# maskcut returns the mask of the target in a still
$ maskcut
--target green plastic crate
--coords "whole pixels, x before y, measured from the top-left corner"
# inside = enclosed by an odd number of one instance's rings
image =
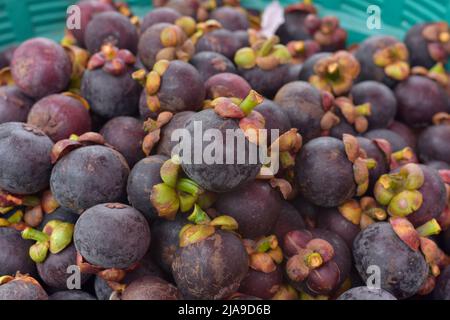
[[[414,24],[420,22],[444,20],[450,22],[450,0],[315,0],[314,2],[319,8],[322,15],[335,15],[339,17],[344,28],[349,31],[349,43],[359,42],[368,36],[376,34],[388,34],[393,35],[401,39],[406,31]],[[63,34],[66,11],[67,7],[76,1],[70,0],[0,0],[0,48],[25,40],[34,36],[42,36],[59,39]],[[370,30],[365,26],[368,17],[367,10],[369,5],[378,5],[382,11],[382,30]],[[133,10],[139,16],[144,15],[151,7],[151,0],[128,0]],[[242,4],[247,7],[261,9],[271,1],[265,0],[241,0]],[[297,0],[283,0],[279,2],[285,5],[299,2]]]

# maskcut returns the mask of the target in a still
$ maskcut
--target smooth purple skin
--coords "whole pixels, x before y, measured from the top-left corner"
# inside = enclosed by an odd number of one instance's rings
[[[344,134],[349,134],[355,136],[359,135],[358,134],[352,125],[351,125],[346,121],[342,115],[339,116],[340,122],[336,125],[331,128],[330,132],[330,136],[338,139],[342,140]]]
[[[108,11],[115,11],[115,9],[110,5],[106,3],[100,1],[94,0],[89,0],[87,1],[78,1],[77,5],[79,8],[81,14],[80,17],[80,28],[76,28],[70,31],[73,36],[74,36],[76,40],[78,45],[84,48],[85,46],[85,38],[84,40],[86,30],[88,23],[92,20],[94,16],[100,13]]]
[[[219,29],[208,33],[201,37],[198,41],[196,45],[196,52],[209,51],[217,52],[222,54],[231,60],[233,59],[236,52],[241,46],[241,40],[232,32],[228,30],[224,29]]]
[[[160,170],[162,165],[168,158],[164,156],[157,155],[145,158],[139,161],[132,169],[128,178],[127,189],[128,200],[131,204],[131,205],[137,209],[149,219],[154,219],[159,216],[157,212],[153,207],[149,199],[150,199],[151,191],[153,186],[162,182],[160,175]]]
[[[280,245],[282,245],[283,240],[286,234],[290,232],[295,230],[304,229],[306,226],[303,218],[297,209],[287,201],[281,201],[281,207],[278,218],[273,228],[271,233],[275,235]]]
[[[141,35],[149,28],[154,25],[158,23],[169,23],[173,24],[176,20],[182,16],[180,13],[171,8],[165,7],[159,7],[161,8],[156,8],[145,15],[141,23],[140,29]]]
[[[162,77],[161,84],[157,96],[160,102],[161,111],[169,111],[175,113],[185,111],[197,111],[202,108],[205,97],[205,86],[198,71],[191,64],[178,60],[172,61]]]
[[[116,202],[125,200],[126,194],[126,186],[128,177],[130,170],[124,157],[118,152],[108,147],[96,145],[91,146],[86,146],[72,151],[57,162],[53,169],[50,180],[50,185],[53,195],[59,204],[76,212],[80,213],[91,207],[101,203]]]
[[[28,123],[34,125],[42,130],[55,142],[68,138],[73,134],[80,135],[91,130],[91,120],[89,112],[83,105],[81,102],[74,98],[60,94],[54,94],[46,97],[36,102],[31,109],[28,115]]]
[[[299,185],[300,194],[313,204],[324,207],[335,207],[340,205],[354,196],[356,191],[356,184],[353,177],[353,165],[348,159],[345,151],[343,142],[335,138],[326,137],[322,137],[313,140],[304,145],[296,159],[296,180]]]
[[[28,114],[34,102],[31,98],[28,97],[24,94],[15,86],[2,86],[0,89],[0,124],[8,122],[26,122]]]
[[[215,204],[215,207],[219,213],[225,213],[238,221],[239,228],[239,232],[244,238],[255,239],[269,234],[275,225],[281,209],[281,197],[278,190],[273,188],[266,181],[254,180],[233,191],[220,195]]]
[[[204,51],[196,54],[191,58],[190,62],[199,72],[201,76],[203,81],[205,82],[214,75],[224,73],[237,73],[236,68],[231,60],[219,53],[213,52]]]
[[[380,301],[381,300],[396,300],[398,299],[387,291],[382,289],[370,289],[366,286],[362,286],[360,287],[356,287],[346,291],[337,298],[337,300],[361,300],[365,301],[374,300]]]
[[[28,124],[16,122],[8,122],[0,125],[0,188],[14,194],[21,195],[30,195],[41,191],[48,187],[50,175],[52,168],[50,153],[53,147],[53,143],[50,138],[43,133],[40,129]]]
[[[405,37],[404,42],[408,48],[411,67],[420,66],[424,67],[428,69],[432,68],[436,63],[436,62],[431,56],[428,49],[428,41],[424,38],[422,34],[423,30],[429,23],[425,23],[423,24],[417,24],[412,27],[408,32]]]
[[[22,239],[20,232],[10,228],[0,228],[0,247],[2,248],[0,251],[0,274],[14,276],[18,270],[23,274],[29,274],[33,275],[36,274],[36,267],[34,261],[32,261],[29,255],[29,249],[32,244],[33,246],[33,241],[26,240]]]
[[[132,117],[127,117],[123,116],[114,118],[107,122],[100,132],[105,139],[106,142],[111,145],[125,157],[130,168],[132,168],[137,162],[145,157],[145,155],[142,149],[142,142],[147,133],[144,130],[142,121]]]
[[[264,117],[265,121],[265,129],[269,130],[267,131],[267,137],[268,146],[275,141],[275,136],[273,139],[271,134],[271,130],[278,130],[278,136],[280,136],[291,129],[291,125],[290,120],[286,112],[278,105],[274,102],[268,99],[264,99],[264,101],[253,110],[260,113]]]
[[[291,122],[292,128],[297,128],[299,133],[302,135],[304,143],[321,136],[321,129],[320,122],[324,114],[324,111],[322,107],[322,99],[320,91],[308,83],[301,81],[296,81],[284,85],[278,92],[275,97],[274,102],[278,104],[287,114]]]
[[[15,50],[11,64],[11,72],[16,85],[28,96],[38,99],[51,94],[60,92],[67,88],[69,84],[72,68],[72,64],[69,57],[65,51],[60,45],[53,41],[45,38],[34,38],[24,42]]]
[[[0,286],[0,300],[48,300],[48,295],[44,290],[39,284],[37,285],[29,281],[25,281],[21,279],[16,279]]]
[[[116,268],[123,269],[131,266],[142,259],[148,250],[151,236],[149,226],[143,215],[135,209],[129,206],[124,206],[124,208],[108,208],[106,204],[100,204],[85,211],[78,220],[75,226],[74,233],[74,243],[77,250],[88,263],[106,268]]]
[[[248,268],[248,256],[240,238],[234,234],[226,231],[218,230],[215,234],[202,241],[178,249],[176,253],[172,266],[172,271],[175,282],[185,299],[201,299],[205,300],[218,299],[224,299],[237,291],[241,282],[247,274]]]
[[[42,280],[45,284],[53,289],[62,290],[67,289],[67,280],[72,274],[67,272],[67,268],[72,265],[76,265],[76,251],[75,246],[72,244],[62,251],[56,254],[49,253],[47,257],[43,263],[38,263],[36,264],[39,275]],[[89,279],[91,275],[83,273],[81,275],[80,283],[83,284]]]
[[[398,40],[393,37],[389,36],[373,36],[368,38],[362,42],[357,50],[354,55],[359,62],[361,66],[361,71],[356,81],[358,83],[363,81],[367,81],[371,80],[383,83],[389,87],[392,88],[399,82],[387,76],[384,71],[384,68],[375,65],[374,61],[373,56],[378,49],[393,45],[399,42]]]
[[[285,22],[277,29],[276,33],[280,38],[282,43],[285,44],[290,41],[297,40],[304,40],[311,39],[311,36],[309,32],[306,28],[304,23],[308,13],[296,11],[285,14]]]
[[[99,52],[103,44],[107,43],[111,43],[120,49],[126,49],[135,54],[137,53],[138,42],[139,38],[137,30],[128,18],[118,12],[104,12],[96,15],[93,18],[87,25],[84,38],[87,50],[92,54]]]
[[[301,215],[306,224],[306,228],[309,230],[315,229],[317,225],[317,221],[320,208],[304,198],[300,196],[297,196],[291,203]]]
[[[254,90],[268,98],[273,99],[277,93],[280,88],[288,82],[289,78],[289,69],[292,67],[288,64],[282,64],[271,70],[264,70],[258,67],[255,67],[251,69],[239,69],[239,73],[246,79]]]
[[[141,34],[138,45],[138,55],[140,60],[145,67],[149,70],[151,70],[156,61],[156,57],[159,51],[165,47],[161,44],[160,36],[161,32],[167,27],[172,26],[172,24],[164,22],[160,22],[162,23],[157,23],[148,28],[143,32]]]
[[[377,139],[382,139],[387,140],[391,145],[393,153],[394,152],[402,150],[407,147],[409,146],[407,142],[402,136],[391,130],[387,129],[376,129],[366,132],[364,135],[364,137],[372,140]]]
[[[10,66],[11,61],[15,50],[17,47],[16,45],[12,45],[8,47],[1,52],[0,53],[0,69]]]
[[[219,21],[224,28],[233,31],[246,30],[250,28],[250,24],[247,17],[245,13],[237,8],[224,6],[218,8],[211,12],[210,18]]]
[[[160,135],[160,139],[156,151],[157,155],[163,155],[171,158],[173,149],[178,143],[178,141],[172,141],[172,135],[175,130],[184,128],[189,119],[196,113],[191,111],[185,111],[175,114],[168,124],[165,125],[161,130]]]
[[[441,125],[431,126],[424,130],[421,134],[418,139],[418,153],[420,160],[424,162],[433,161],[441,161],[450,164],[450,125]]]
[[[444,210],[447,203],[446,200],[446,190],[445,185],[439,174],[436,170],[424,165],[420,165],[420,167],[423,171],[425,179],[424,184],[417,190],[423,194],[423,202],[419,210],[407,216],[408,219],[416,228],[424,224],[433,218],[437,219]]]
[[[182,297],[179,291],[175,286],[168,282],[164,280],[157,277],[151,276],[146,276],[141,278],[137,279],[129,284],[121,296],[121,300],[181,300]]]
[[[196,15],[198,8],[199,3],[196,1],[174,0],[168,0],[164,5],[164,7],[173,9],[180,13],[183,16],[190,16],[196,19]]]
[[[353,246],[353,242],[355,238],[361,230],[359,226],[355,225],[344,217],[338,210],[337,208],[321,208],[318,217],[318,228],[328,230],[333,232],[340,236],[345,242],[350,250]]]
[[[398,103],[398,118],[410,127],[418,128],[427,126],[431,124],[433,116],[438,113],[448,111],[448,96],[444,89],[436,82],[426,77],[413,75],[398,85],[395,89],[395,93]]]
[[[252,89],[250,85],[245,79],[240,76],[236,74],[230,73],[221,73],[211,77],[205,82],[206,96],[207,99],[212,99],[220,97],[235,97],[243,99],[247,96]]]
[[[83,300],[97,300],[95,297],[88,293],[80,290],[68,290],[64,291],[61,291],[54,293],[49,296],[49,300],[60,300],[67,301],[76,300],[74,301]]]
[[[281,267],[277,266],[276,270],[272,272],[268,273],[257,271],[250,268],[245,278],[241,281],[239,289],[239,293],[241,293],[252,296],[267,300],[271,299],[274,295],[279,289],[283,282],[283,272]]]
[[[435,160],[428,162],[427,161],[426,165],[434,169],[439,171],[440,170],[450,170],[450,164],[446,162],[440,161],[433,161]]]
[[[407,246],[394,232],[390,224],[386,222],[378,222],[369,226],[360,233],[356,238],[353,245],[353,255],[356,267],[364,282],[372,275],[367,273],[368,266],[376,265],[380,268],[381,284],[381,288],[388,291],[398,299],[405,299],[411,297],[419,291],[428,275],[429,267],[420,251],[414,251]]]
[[[369,124],[369,130],[388,127],[394,120],[397,109],[397,102],[394,94],[390,88],[381,83],[373,81],[367,81],[356,84],[351,90],[350,94],[353,99],[353,103],[356,105],[360,105],[366,103],[370,103],[371,107],[371,115],[367,117]]]
[[[407,144],[409,146],[415,150],[416,150],[417,143],[417,139],[416,135],[413,130],[406,125],[401,122],[397,121],[394,121],[387,129],[388,129],[396,133],[402,137]]]
[[[125,73],[119,76],[114,76],[106,72],[102,69],[90,70],[85,71],[82,80],[81,91],[82,95],[89,103],[93,113],[105,119],[109,119],[120,116],[134,116],[138,114],[139,102],[140,96],[142,91],[142,87],[139,83],[132,79],[131,75],[135,71],[134,67],[128,69]]]

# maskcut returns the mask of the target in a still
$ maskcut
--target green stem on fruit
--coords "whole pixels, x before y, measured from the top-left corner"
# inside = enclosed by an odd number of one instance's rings
[[[195,223],[196,224],[206,224],[210,222],[211,220],[205,211],[203,211],[199,205],[195,204],[194,207],[194,209],[192,213],[188,218],[188,220]]]
[[[21,203],[25,206],[35,207],[36,206],[40,205],[40,201],[39,197],[35,196],[26,196],[22,199],[23,203]]]
[[[203,193],[203,189],[195,182],[192,180],[186,178],[182,178],[177,181],[176,189],[183,192],[190,194],[194,196],[198,195],[202,193]]]
[[[7,220],[10,224],[13,224],[21,222],[23,218],[23,214],[24,215],[22,210],[17,210],[14,214],[10,216]]]
[[[271,52],[273,48],[273,47],[277,42],[278,40],[276,36],[272,36],[263,43],[261,48],[258,53],[259,56],[264,57],[268,56]]]
[[[419,234],[422,237],[426,237],[439,234],[441,232],[441,228],[436,219],[433,219],[429,221],[416,229],[416,230]]]
[[[0,207],[0,214],[5,214],[9,212],[15,208],[13,207]]]
[[[239,106],[243,111],[245,115],[249,115],[253,110],[255,107],[262,103],[264,98],[254,90],[251,90],[247,97],[243,100]]]
[[[45,233],[29,227],[28,227],[22,231],[22,238],[28,240],[33,240],[35,241],[45,243],[43,242],[48,242],[50,239],[49,235],[48,235]]]
[[[314,252],[305,257],[305,262],[307,266],[311,269],[315,269],[319,267],[323,264],[323,259],[321,255],[319,253],[315,252]]]

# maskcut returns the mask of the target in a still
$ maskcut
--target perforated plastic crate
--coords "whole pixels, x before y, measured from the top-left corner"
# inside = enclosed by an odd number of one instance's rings
[[[413,25],[419,22],[444,20],[450,22],[450,0],[316,0],[314,1],[321,10],[321,15],[335,15],[341,18],[342,24],[349,32],[349,43],[358,42],[370,35],[381,33],[390,34],[402,39],[405,32]],[[13,43],[19,42],[37,35],[57,39],[61,37],[63,33],[66,10],[69,5],[76,1],[72,0],[0,0],[0,48]],[[366,25],[368,16],[367,9],[371,4],[381,7],[382,29],[378,30],[369,30]],[[136,14],[142,16],[151,8],[151,0],[128,0]],[[244,6],[261,9],[271,1],[269,0],[242,0],[241,2]],[[286,5],[298,2],[298,0],[281,0],[280,4]]]

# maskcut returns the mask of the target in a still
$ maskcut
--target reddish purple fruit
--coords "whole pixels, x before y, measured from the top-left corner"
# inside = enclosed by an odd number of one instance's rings
[[[252,88],[248,82],[240,76],[235,74],[229,73],[222,73],[211,77],[207,80],[205,84],[206,92],[206,99],[214,99],[220,97],[234,97],[238,98],[243,99],[247,96]]]
[[[11,68],[12,75],[17,86],[28,96],[38,99],[51,94],[60,92],[68,87],[72,71],[72,64],[69,57],[63,48],[58,44],[49,39],[41,38],[33,38],[21,44],[14,53]]]
[[[121,296],[121,300],[181,300],[181,295],[177,288],[173,285],[166,281],[157,277],[149,276],[145,276],[134,281],[129,284],[124,291]]]
[[[281,201],[281,207],[278,218],[273,228],[271,233],[272,233],[279,239],[284,239],[285,235],[289,232],[295,230],[304,229],[306,226],[303,218],[299,211],[292,205],[286,201]],[[282,243],[279,244],[282,245]]]
[[[227,6],[223,6],[216,9],[210,14],[210,19],[216,20],[226,29],[231,31],[246,30],[250,28],[250,25],[246,13],[241,9]]]
[[[34,102],[31,98],[28,97],[24,94],[15,86],[2,86],[0,89],[0,124],[8,122],[26,122],[28,114]]]
[[[9,281],[0,285],[0,300],[48,300],[48,296],[38,281],[31,277],[26,275],[18,275]]]
[[[450,149],[449,145],[450,141],[450,125],[442,124],[429,127],[422,132],[418,139],[418,153],[420,158],[422,162],[437,161],[441,161],[446,162],[450,164]]]
[[[145,155],[142,149],[142,142],[146,134],[143,128],[143,123],[136,118],[123,116],[114,118],[107,122],[101,130],[100,132],[104,138],[106,142],[112,146],[124,156],[127,161],[130,168],[132,168],[140,160],[145,157]]]
[[[267,300],[272,298],[279,289],[283,282],[283,271],[281,267],[277,266],[275,271],[270,272],[266,273],[259,271],[254,270],[250,268],[246,276],[242,281],[239,288],[239,292],[248,295],[256,297]]]
[[[149,28],[154,25],[158,23],[168,23],[173,24],[182,15],[175,10],[171,8],[165,7],[156,8],[145,15],[143,19],[140,28],[141,35]]]
[[[18,272],[25,274],[36,274],[36,269],[34,261],[30,259],[29,252],[30,246],[34,243],[31,241],[25,240],[21,237],[21,233],[11,228],[3,227],[0,230],[0,245],[2,249],[0,252],[0,274],[13,276]]]
[[[87,108],[89,106],[83,103],[83,101],[69,94],[55,94],[46,97],[36,102],[33,106],[28,115],[28,123],[34,125],[42,130],[55,142],[64,139],[69,138],[71,134],[80,135],[91,130],[91,120],[89,112]]]
[[[196,45],[196,52],[211,51],[219,53],[232,60],[236,52],[241,46],[241,42],[239,38],[231,31],[224,29],[219,29],[207,33],[201,37],[198,41]]]
[[[200,52],[193,56],[190,62],[199,72],[204,82],[213,76],[217,74],[226,73],[237,73],[236,68],[231,60],[221,54],[216,52],[212,52],[204,51],[205,52]]]
[[[184,128],[186,124],[189,120],[195,113],[191,111],[186,111],[175,114],[168,124],[165,125],[161,130],[160,135],[160,139],[156,150],[158,155],[162,155],[164,156],[171,157],[173,148],[180,142],[178,141],[172,141],[172,134],[175,130]]]
[[[383,139],[389,142],[391,146],[393,152],[399,151],[409,146],[405,139],[402,136],[395,132],[391,130],[385,129],[376,129],[368,132],[364,134],[364,137],[372,140],[377,139]]]
[[[86,47],[91,54],[93,54],[100,51],[101,47],[105,44],[110,44],[121,49],[126,49],[135,54],[137,53],[137,47],[139,38],[138,33],[136,28],[127,17],[117,12],[102,12],[104,13],[97,14],[88,24],[86,28],[84,40],[85,40]]]

